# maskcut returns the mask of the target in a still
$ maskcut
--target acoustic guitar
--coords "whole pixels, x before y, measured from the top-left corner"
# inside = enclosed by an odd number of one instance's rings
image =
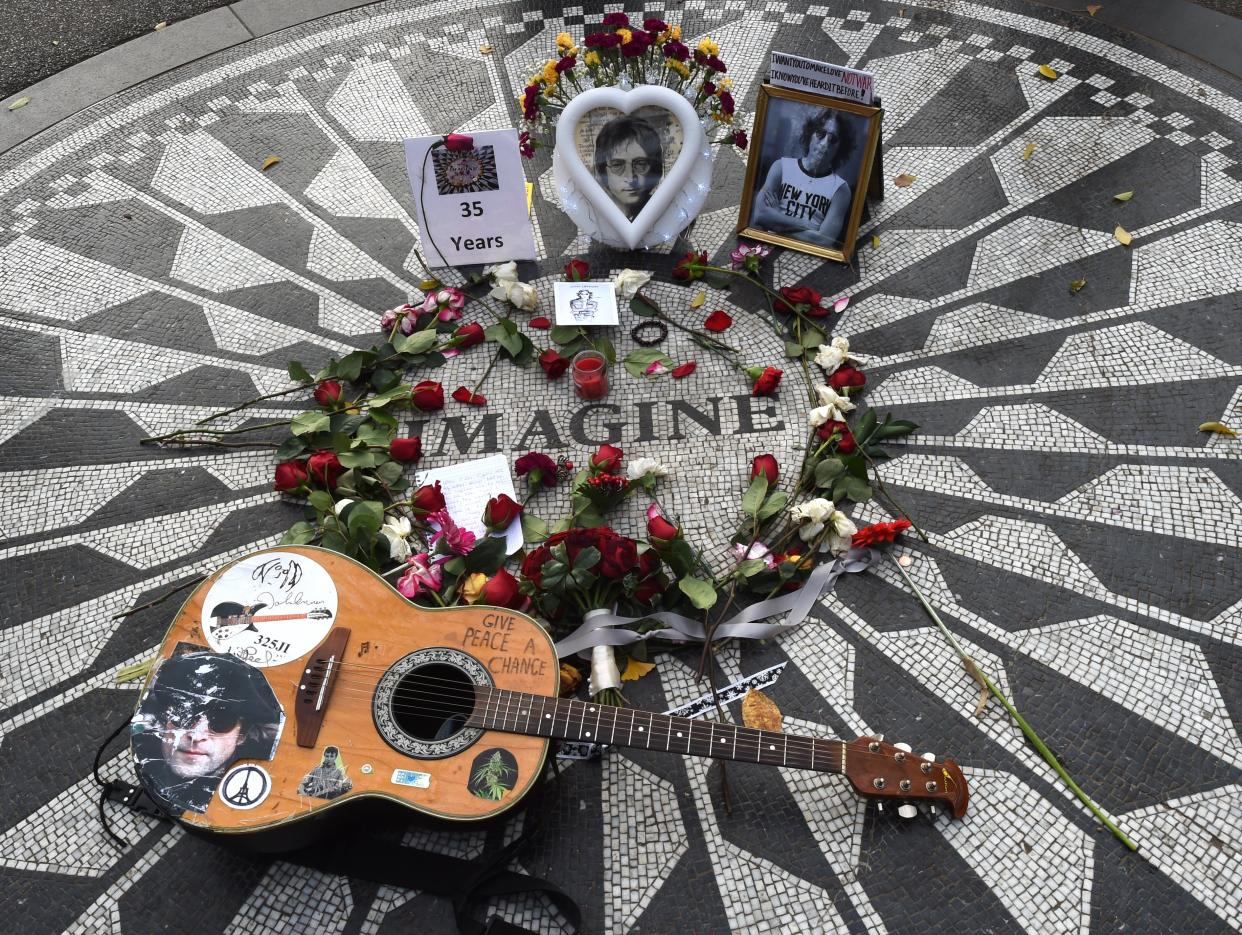
[[[484,606],[429,609],[414,606],[371,570],[330,550],[284,545],[239,559],[200,584],[176,616],[158,654],[131,724],[131,751],[142,786],[162,807],[196,829],[229,834],[268,831],[360,799],[388,799],[440,820],[469,821],[496,817],[519,802],[540,775],[553,738],[844,774],[858,793],[914,814],[914,802],[936,803],[959,819],[967,809],[967,784],[957,764],[867,735],[850,741],[819,739],[558,697],[559,665],[547,631],[524,613]],[[218,626],[219,617],[234,618],[244,613],[247,626]],[[263,602],[264,616],[248,611]]]

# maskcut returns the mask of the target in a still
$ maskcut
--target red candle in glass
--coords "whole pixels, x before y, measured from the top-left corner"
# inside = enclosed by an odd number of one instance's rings
[[[571,369],[576,394],[580,399],[595,400],[605,397],[609,390],[606,361],[601,353],[589,350],[580,352],[573,358]]]

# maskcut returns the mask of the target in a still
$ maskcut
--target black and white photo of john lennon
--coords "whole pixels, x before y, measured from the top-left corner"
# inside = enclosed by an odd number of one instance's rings
[[[580,156],[606,194],[628,220],[635,220],[680,154],[683,135],[681,125],[670,112],[658,107],[642,107],[629,114],[610,108],[597,108],[586,113],[578,125],[575,137]]]
[[[815,104],[773,96],[768,102],[759,145],[759,158],[748,224],[751,228],[782,235],[822,248],[841,249],[846,238],[854,197],[865,197],[865,180],[860,179],[869,132],[869,118],[824,104]]]

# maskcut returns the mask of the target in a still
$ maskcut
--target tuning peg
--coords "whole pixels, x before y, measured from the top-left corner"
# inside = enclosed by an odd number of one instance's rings
[[[878,741],[883,741],[885,735],[882,733],[875,735],[875,739]]]
[[[929,805],[929,813],[931,817],[935,818],[938,814],[938,810],[935,805]]]
[[[918,813],[917,807],[911,804],[907,803],[898,807],[898,815],[903,818],[908,819],[916,817]]]
[[[907,743],[899,742],[892,745],[897,749],[908,753],[912,752],[912,747]]]
[[[922,759],[928,762],[934,762],[936,758],[935,754],[931,752],[926,752],[921,755]]]
[[[877,813],[882,814],[884,811],[884,802],[876,802]]]

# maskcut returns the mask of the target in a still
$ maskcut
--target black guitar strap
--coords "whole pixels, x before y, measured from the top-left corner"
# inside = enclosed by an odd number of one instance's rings
[[[393,841],[362,835],[334,839],[331,849],[317,845],[277,855],[280,860],[332,873],[425,892],[452,900],[459,935],[536,935],[531,930],[517,926],[495,915],[483,923],[471,913],[476,904],[492,898],[534,892],[546,894],[575,932],[581,931],[581,909],[572,897],[551,881],[507,869],[509,864],[538,829],[531,817],[538,814],[547,777],[529,792],[521,807],[526,815],[526,826],[522,834],[503,848],[469,860],[400,845]],[[98,771],[104,749],[129,723],[128,719],[102,745],[96,755],[94,775],[102,790],[99,805],[101,820],[107,833],[124,848],[130,846],[109,827],[104,809],[105,801],[114,801],[134,810],[168,821],[173,821],[142,788],[103,779]]]

